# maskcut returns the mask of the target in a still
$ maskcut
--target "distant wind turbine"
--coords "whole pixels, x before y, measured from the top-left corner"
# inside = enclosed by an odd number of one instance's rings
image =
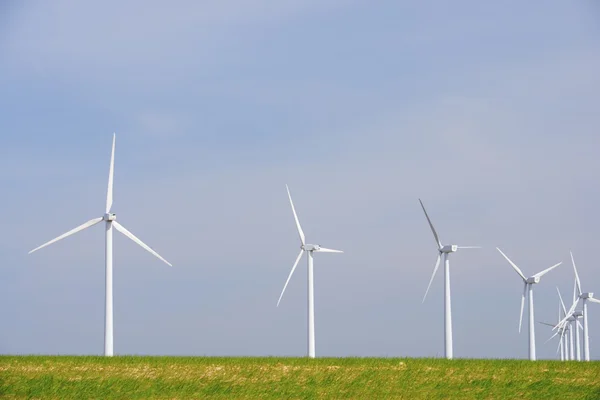
[[[532,277],[527,278],[514,262],[513,263],[498,247],[497,249],[510,264],[522,279],[524,283],[524,288],[521,301],[519,328],[519,334],[521,331],[522,321],[525,298],[527,294],[529,301],[529,358],[532,362],[536,360],[535,336],[534,317],[533,286],[533,285],[540,282],[540,278],[555,268],[562,264],[562,262],[556,264],[549,268],[531,276]]]
[[[113,289],[112,278],[113,256],[113,240],[112,229],[113,227],[117,230],[149,252],[170,266],[172,265],[116,221],[116,214],[111,213],[111,209],[113,201],[114,154],[115,148],[116,134],[114,134],[113,139],[109,175],[105,213],[103,216],[91,220],[65,233],[30,251],[29,254],[52,244],[78,232],[84,230],[105,220],[105,286],[105,327],[104,356],[113,356]]]
[[[561,328],[548,339],[545,343],[547,343],[555,337],[559,335],[559,343],[557,349],[557,354],[560,350],[560,360],[563,361],[567,360],[566,353],[566,347],[563,338],[565,334],[566,330],[565,328]],[[559,289],[557,286],[557,290],[560,300],[558,304],[558,316],[557,321],[562,321],[562,312],[566,313],[566,309],[562,300]],[[556,325],[550,323],[538,321],[539,323],[548,326],[553,327]],[[562,305],[562,310],[560,309]]]
[[[314,315],[314,287],[313,264],[313,253],[317,252],[336,253],[343,253],[343,251],[326,248],[313,244],[307,244],[306,242],[304,233],[302,229],[297,215],[294,206],[288,186],[286,185],[287,192],[301,243],[301,249],[293,266],[289,274],[277,303],[278,307],[288,284],[303,254],[306,252],[308,260],[308,357],[315,358],[315,338]]]
[[[570,254],[574,270],[577,290],[578,296],[577,296],[567,314],[554,328],[555,329],[559,328],[569,322],[569,318],[573,316],[577,319],[578,315],[583,317],[583,334],[584,344],[583,348],[584,352],[584,361],[590,361],[588,317],[587,306],[588,301],[594,303],[600,303],[600,300],[595,298],[593,292],[582,292],[581,284],[572,252]],[[581,298],[583,305],[583,309],[581,313],[575,310],[579,300]]]
[[[423,299],[424,302],[437,271],[441,260],[442,254],[444,259],[444,303],[445,349],[445,356],[448,360],[453,358],[453,348],[452,325],[451,306],[450,273],[449,254],[455,252],[459,249],[470,249],[481,248],[478,246],[469,246],[443,245],[427,213],[422,201],[419,199],[420,203],[430,227],[435,239],[438,251],[437,260]]]

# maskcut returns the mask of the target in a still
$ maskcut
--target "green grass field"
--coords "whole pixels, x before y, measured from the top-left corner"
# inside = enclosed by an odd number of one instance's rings
[[[223,358],[201,357],[86,357],[0,356],[0,399],[202,399],[206,398],[229,399],[233,398],[286,399],[450,399],[600,399],[600,363],[509,360],[458,360],[430,359],[330,358],[312,360],[300,358]]]

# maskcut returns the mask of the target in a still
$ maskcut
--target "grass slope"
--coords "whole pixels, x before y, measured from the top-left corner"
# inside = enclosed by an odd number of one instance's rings
[[[234,398],[287,399],[314,399],[318,398],[361,399],[600,399],[600,363],[508,360],[383,359],[373,358],[329,358],[312,360],[300,358],[224,358],[202,357],[88,357],[0,356],[0,399],[201,399],[205,398],[228,399]]]

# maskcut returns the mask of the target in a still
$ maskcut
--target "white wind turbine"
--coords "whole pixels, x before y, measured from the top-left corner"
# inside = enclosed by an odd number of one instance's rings
[[[557,347],[557,353],[561,352],[560,353],[560,361],[565,361],[566,350],[565,347],[563,337],[565,333],[565,329],[561,328],[548,339],[545,343],[547,343],[555,337],[559,335],[559,343]],[[561,309],[562,298],[558,305],[558,317],[557,321],[560,321],[562,318]],[[553,327],[556,325],[550,323],[538,321],[539,323],[548,326]],[[562,303],[562,307],[565,312],[567,311]],[[558,292],[558,286],[557,289]],[[560,291],[559,294],[560,297]]]
[[[101,217],[95,218],[61,235],[30,251],[29,254],[97,224],[105,220],[105,276],[106,280],[105,285],[105,327],[104,356],[113,356],[113,294],[112,286],[113,248],[113,227],[152,254],[170,266],[173,266],[152,249],[116,221],[116,215],[111,210],[113,199],[114,158],[116,134],[114,134],[113,138],[106,203],[105,214]]]
[[[521,303],[519,326],[519,333],[521,332],[522,320],[524,306],[525,296],[528,295],[529,303],[529,359],[535,362],[536,358],[535,338],[534,317],[533,288],[533,285],[539,283],[541,277],[553,269],[559,266],[562,262],[558,263],[547,269],[535,274],[528,278],[524,275],[517,265],[510,260],[498,247],[497,249],[510,264],[522,279],[524,283],[524,288],[522,296]]]
[[[563,340],[566,332],[566,327],[560,329],[553,335],[549,338],[543,343],[547,343],[559,335],[559,339],[558,346],[556,349],[557,354],[560,350],[560,361],[564,361],[567,360],[567,355],[565,343],[567,343]],[[558,293],[559,302],[558,305],[558,317],[557,321],[561,322],[562,318],[562,313],[567,313],[567,309],[565,308],[565,304],[562,300],[562,296],[560,295],[560,291],[557,285],[556,290]],[[552,327],[556,325],[545,322],[538,321],[540,324]],[[562,305],[562,310],[560,309]]]
[[[559,290],[557,286],[557,291],[567,323],[563,323],[561,328],[557,332],[563,332],[561,335],[565,332],[568,334],[565,338],[567,353],[566,360],[574,360],[581,361],[580,343],[580,328],[582,328],[581,324],[577,319],[583,315],[580,311],[574,311],[569,318],[569,316]],[[559,324],[563,321],[563,317],[559,317]],[[576,303],[576,297],[574,293],[573,303]],[[574,344],[574,336],[576,341],[576,348]],[[552,337],[558,335],[555,333]]]
[[[277,303],[278,307],[286,288],[303,254],[306,252],[308,260],[308,357],[315,358],[315,338],[314,315],[314,287],[313,264],[313,252],[343,253],[343,251],[326,248],[313,244],[306,244],[305,236],[298,219],[288,186],[286,184],[287,193],[293,213],[301,244],[301,249],[293,266],[289,274]]]
[[[453,358],[452,316],[451,315],[451,300],[450,283],[449,254],[455,252],[459,249],[468,249],[481,248],[478,246],[468,246],[446,245],[442,245],[438,235],[426,211],[422,201],[419,199],[420,203],[435,239],[438,250],[437,260],[431,277],[422,302],[424,302],[431,285],[439,266],[442,255],[444,259],[444,305],[445,347],[445,356],[448,360]]]
[[[576,318],[582,315],[583,319],[584,357],[584,361],[590,361],[589,338],[587,303],[589,301],[593,303],[600,303],[600,300],[595,298],[593,292],[583,292],[581,288],[581,284],[573,256],[572,252],[570,253],[574,270],[577,290],[578,296],[575,298],[572,306],[565,317],[554,327],[554,329],[562,327],[568,322],[570,317]],[[583,304],[583,308],[582,312],[574,310],[575,309],[580,298]]]

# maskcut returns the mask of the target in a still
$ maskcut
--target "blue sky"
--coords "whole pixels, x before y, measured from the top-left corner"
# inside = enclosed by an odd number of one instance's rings
[[[101,6],[65,1],[4,2],[0,7],[0,101],[2,208],[5,212],[0,246],[5,262],[0,268],[1,353],[94,354],[102,353],[104,288],[103,231],[98,226],[32,255],[26,252],[47,240],[103,212],[112,132],[117,132],[114,210],[123,224],[175,265],[171,270],[120,235],[115,237],[115,353],[120,354],[304,355],[306,350],[306,265],[300,265],[279,308],[274,307],[299,246],[284,184],[289,184],[308,240],[346,251],[343,255],[317,255],[315,262],[317,354],[325,356],[434,356],[443,354],[442,276],[437,277],[425,304],[420,303],[436,258],[433,240],[417,200],[422,197],[444,242],[484,246],[483,250],[459,252],[451,257],[455,357],[527,357],[527,332],[517,334],[521,282],[495,249],[498,245],[529,275],[560,261],[566,262],[535,287],[536,320],[553,320],[557,310],[556,285],[570,298],[573,276],[567,253],[573,248],[585,289],[600,292],[600,274],[594,265],[599,194],[598,130],[600,9],[594,2],[443,2],[265,1],[178,2],[176,6],[157,1],[123,3],[109,0]],[[590,306],[592,358],[600,358],[600,310]],[[538,356],[553,359],[555,344],[542,344],[551,332],[537,326]]]

